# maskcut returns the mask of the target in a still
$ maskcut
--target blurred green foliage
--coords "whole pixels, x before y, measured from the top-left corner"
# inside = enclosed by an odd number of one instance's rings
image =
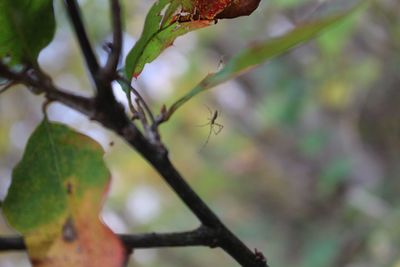
[[[191,184],[232,229],[250,246],[265,252],[271,266],[331,267],[336,266],[399,267],[400,227],[400,169],[399,77],[400,53],[400,4],[397,0],[372,1],[367,9],[313,41],[256,69],[249,73],[195,98],[175,114],[161,129],[162,137],[170,151],[171,158]],[[185,93],[209,73],[217,70],[221,60],[227,59],[252,42],[281,34],[308,17],[320,15],[333,1],[293,0],[261,1],[259,9],[251,16],[232,20],[222,20],[216,25],[181,38],[158,59],[146,68],[138,80],[138,88],[156,111],[164,104],[170,104],[179,96]],[[104,217],[117,231],[130,232],[183,230],[197,226],[197,221],[150,167],[134,152],[107,131],[74,113],[68,113],[60,105],[51,105],[49,116],[69,123],[101,141],[108,151],[106,157],[114,179]],[[18,87],[0,95],[0,198],[4,196],[12,168],[20,158],[25,140],[41,117],[40,108],[41,98],[34,97]],[[41,64],[61,84],[87,95],[90,89],[77,46],[65,21],[59,18],[62,25],[52,46],[46,49],[42,56]],[[205,248],[138,250],[133,255],[129,265],[139,267],[174,266],[235,266],[234,262],[220,251]],[[94,43],[98,45],[98,53],[104,56],[101,46],[108,37],[107,1],[82,0],[87,23]],[[137,39],[141,31],[146,13],[152,2],[125,1],[127,41]],[[206,106],[221,113],[217,121],[225,126],[219,135],[212,135],[207,146],[201,149],[210,129],[196,126],[205,123],[209,115]],[[0,265],[13,262],[15,266],[29,266],[14,255],[0,254]],[[11,232],[0,220],[0,235]],[[50,51],[56,51],[57,65]],[[116,142],[111,148],[109,141]]]

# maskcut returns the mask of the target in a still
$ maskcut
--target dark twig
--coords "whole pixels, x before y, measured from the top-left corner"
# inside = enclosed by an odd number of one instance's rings
[[[5,92],[11,88],[13,86],[17,84],[16,82],[12,81],[6,81],[6,82],[0,85],[0,94],[4,93]]]
[[[129,235],[124,234],[118,236],[128,250],[135,249],[170,247],[204,246],[212,248],[218,247],[218,246],[225,241],[220,239],[221,232],[216,231],[212,228],[208,228],[203,226],[192,231],[173,233],[152,233]],[[0,237],[0,251],[21,250],[27,249],[21,237]],[[257,251],[250,256],[255,260],[250,261],[247,259],[242,259],[242,266],[267,266],[264,257],[260,252]],[[241,251],[237,251],[233,248],[231,248],[232,252],[239,253],[236,255],[242,255]],[[222,246],[223,250],[229,247]],[[232,244],[233,247],[236,244]]]
[[[92,78],[95,84],[97,91],[96,99],[96,103],[106,101],[112,102],[111,105],[115,105],[116,101],[112,91],[111,82],[114,79],[113,74],[104,75],[104,73],[99,71],[100,69],[98,61],[96,57],[90,44],[88,36],[84,27],[82,19],[80,10],[76,0],[64,0],[67,8],[68,14],[73,26],[81,48],[90,72]],[[114,62],[116,56],[116,60],[118,64],[118,61],[119,56],[121,49],[117,46],[122,45],[122,40],[118,40],[122,38],[122,33],[114,33],[114,35],[117,48],[113,56],[114,59],[111,60],[110,67]],[[113,18],[113,24],[116,23],[115,27],[119,27],[120,22],[116,21],[121,19],[120,18]],[[112,6],[114,9],[117,4],[119,7],[119,2],[114,0]],[[121,15],[116,13],[115,17],[118,15]]]
[[[137,249],[170,247],[206,246],[212,248],[218,247],[221,243],[220,238],[220,233],[211,228],[204,227],[202,226],[192,231],[172,233],[155,233],[135,234],[131,235],[123,234],[118,236],[128,250]],[[6,251],[25,250],[26,247],[22,237],[17,237],[0,237],[0,251]],[[241,262],[243,266],[267,266],[264,258],[261,253],[257,251],[257,253],[252,254],[250,258],[254,258],[254,261],[245,260]]]
[[[127,248],[135,249],[142,248],[149,248],[172,247],[202,246],[215,247],[214,240],[216,233],[211,229],[203,227],[200,227],[192,231],[183,232],[175,233],[150,233],[146,234],[126,235],[121,235],[119,236]]]
[[[55,87],[51,82],[52,81],[46,79],[45,81],[38,79],[29,75],[29,71],[17,72],[11,70],[4,64],[0,63],[0,77],[4,77],[17,83],[23,84],[30,88],[34,87],[35,93],[44,93],[48,99],[54,101],[58,101],[84,114],[89,117],[94,117],[94,101],[91,99],[69,93]],[[38,77],[48,77],[43,74]]]
[[[84,56],[90,72],[92,77],[96,84],[96,78],[98,74],[99,69],[99,65],[96,57],[91,46],[90,42],[82,21],[81,14],[79,7],[76,0],[64,0],[68,13],[70,20],[73,25],[80,47]]]
[[[21,82],[22,78],[18,73],[13,71],[6,66],[6,65],[1,62],[0,63],[0,77],[4,78],[8,80],[10,81],[8,82]]]
[[[26,247],[22,238],[23,237],[0,237],[0,251],[4,251],[21,250],[25,250],[26,248]]]
[[[104,68],[104,75],[108,76],[113,78],[116,72],[122,49],[122,27],[121,8],[119,0],[110,0],[111,4],[111,15],[112,19],[113,37],[113,42],[111,46],[111,51],[107,60],[106,64]]]
[[[168,247],[176,247],[199,246],[207,246],[213,248],[215,247],[215,239],[216,233],[211,229],[203,227],[200,227],[192,231],[169,233],[154,233],[134,234],[130,235],[124,234],[120,234],[119,237],[127,249],[138,249]],[[0,251],[25,250],[26,247],[22,237],[15,236],[11,237],[0,237]]]

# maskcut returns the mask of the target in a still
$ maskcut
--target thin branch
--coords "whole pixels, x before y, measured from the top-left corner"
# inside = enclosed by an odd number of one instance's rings
[[[80,47],[84,56],[93,80],[97,83],[96,78],[98,74],[99,68],[99,64],[91,46],[88,36],[84,27],[78,3],[74,0],[64,0],[68,13],[70,20],[73,25]]]
[[[122,234],[118,235],[124,246],[128,249],[144,249],[151,248],[174,247],[204,246],[215,248],[215,239],[216,233],[211,229],[203,227],[200,227],[194,230],[184,232],[162,233],[154,233],[132,234]],[[0,251],[25,250],[26,247],[22,237],[16,236],[11,237],[0,237]]]
[[[137,97],[135,100],[137,106],[138,116],[139,114],[139,119],[141,122],[145,130],[145,132],[149,129],[148,124],[146,114],[143,108],[139,99]],[[129,105],[133,105],[132,103]],[[131,99],[130,100],[131,102]]]
[[[15,72],[8,68],[9,67],[1,62],[0,63],[0,77],[7,79],[11,82],[12,81],[17,82],[21,82],[22,78],[19,74]]]
[[[119,105],[116,101],[114,95],[112,91],[111,81],[114,77],[110,73],[110,77],[106,76],[102,71],[100,74],[100,69],[99,64],[91,46],[85,29],[83,23],[80,10],[76,0],[64,0],[69,16],[74,28],[77,37],[82,51],[89,69],[91,76],[95,84],[97,90],[96,101],[100,106],[105,101],[112,102],[110,106],[115,106]],[[118,56],[114,55],[113,58],[114,58],[110,64],[114,64],[115,56],[117,64],[121,48],[118,48],[119,45],[123,45],[121,40],[118,40],[122,38],[122,33],[117,31],[114,35],[117,47],[116,51],[118,54]],[[119,1],[113,0],[113,9],[115,6],[119,6]],[[113,19],[113,24],[116,23],[115,27],[119,27],[120,22],[116,22],[117,19]],[[119,8],[116,15],[120,18]]]
[[[80,96],[70,93],[68,93],[54,86],[51,81],[46,78],[46,81],[30,76],[28,71],[20,72],[15,72],[9,69],[7,66],[0,62],[0,76],[8,79],[14,82],[23,84],[30,88],[34,88],[34,93],[44,93],[48,99],[54,101],[58,101],[84,114],[90,118],[95,116],[94,102],[92,99]],[[48,77],[43,74],[38,77]]]
[[[80,112],[90,118],[94,117],[96,116],[96,112],[94,108],[95,102],[91,99],[73,94],[62,91],[58,89],[59,90],[50,90],[45,92],[46,97],[50,100],[53,101],[57,101],[75,110]]]
[[[130,82],[123,77],[122,76],[118,76],[118,80],[126,85],[129,89],[141,103],[142,104],[144,109],[149,117],[149,118],[153,125],[155,123],[155,119],[153,114],[151,110],[144,99],[141,95],[130,83]]]
[[[128,235],[126,234],[121,234],[118,236],[128,250],[141,249],[171,247],[205,246],[216,249],[221,241],[219,236],[221,233],[210,228],[202,226],[194,230],[185,232],[163,233],[149,233]],[[22,237],[0,237],[0,251],[6,251],[25,250],[26,247]],[[265,258],[258,252],[251,256],[253,258],[258,259],[261,264],[255,264],[247,259],[242,260],[242,266],[266,266]]]
[[[104,68],[104,75],[111,77],[115,75],[119,60],[121,55],[122,47],[122,25],[121,8],[119,0],[111,0],[111,15],[112,19],[113,37],[113,42],[111,47],[111,51],[107,60],[106,64]]]
[[[22,238],[23,237],[0,237],[0,251],[4,251],[21,250],[25,250],[26,248],[26,247]]]
[[[213,248],[215,247],[215,239],[216,233],[211,228],[200,227],[192,231],[183,232],[167,233],[151,233],[131,235],[118,235],[123,242],[126,247],[131,249],[146,248],[176,247],[201,246],[207,246]]]
[[[5,83],[0,85],[0,94],[4,93],[5,92],[11,88],[13,86],[17,84],[18,83],[16,83],[13,81],[6,81]]]

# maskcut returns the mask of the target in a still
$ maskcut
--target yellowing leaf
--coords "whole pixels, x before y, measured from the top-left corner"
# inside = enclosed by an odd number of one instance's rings
[[[16,166],[13,172],[13,180],[3,205],[3,211],[10,225],[23,235],[32,264],[36,267],[104,267],[121,267],[125,261],[125,250],[120,240],[101,221],[99,217],[104,196],[109,184],[109,173],[103,161],[103,151],[99,144],[84,135],[77,133],[63,125],[52,123],[44,120],[29,139],[22,161]]]

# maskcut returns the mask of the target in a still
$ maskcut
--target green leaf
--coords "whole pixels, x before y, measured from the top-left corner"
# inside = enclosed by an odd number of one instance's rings
[[[296,46],[313,38],[325,30],[342,21],[355,11],[357,9],[358,5],[357,6],[343,12],[316,20],[303,23],[282,36],[252,45],[237,54],[219,71],[209,75],[205,78],[196,86],[172,105],[169,111],[169,116],[190,99],[196,95],[208,89],[216,86],[254,68],[270,59],[286,52]]]
[[[99,144],[84,135],[77,133],[65,126],[44,120],[34,132],[29,140],[22,159],[13,171],[11,185],[3,205],[3,212],[9,224],[23,235],[28,249],[29,255],[34,266],[70,266],[81,267],[88,266],[121,267],[124,260],[124,250],[120,241],[99,219],[99,214],[103,201],[104,195],[109,185],[109,173],[103,161],[103,151]]]
[[[36,63],[39,52],[50,43],[54,35],[55,27],[55,21],[53,9],[53,0],[0,0],[0,58],[11,57],[11,63]]]
[[[172,44],[176,38],[191,31],[211,25],[213,22],[206,20],[200,20],[184,22],[177,21],[175,13],[181,10],[182,5],[189,10],[191,1],[185,0],[159,0],[151,8],[146,17],[144,28],[141,37],[129,53],[126,59],[125,66],[125,72],[126,78],[130,79],[139,76],[146,64],[151,62],[155,59],[167,48]]]

